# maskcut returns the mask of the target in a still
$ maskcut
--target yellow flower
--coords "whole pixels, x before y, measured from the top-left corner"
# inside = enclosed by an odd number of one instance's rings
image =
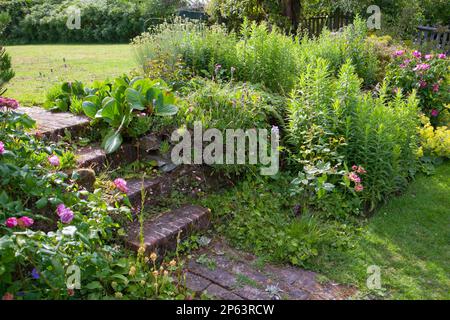
[[[169,264],[171,267],[175,267],[176,265],[176,261],[175,260],[171,260],[169,263]]]
[[[144,258],[145,263],[148,263],[150,259],[147,257]]]
[[[157,271],[153,271],[152,273],[155,278],[158,277],[159,272],[156,270]]]
[[[124,295],[120,292],[116,292],[115,295],[116,298],[121,299],[123,296]]]
[[[143,286],[147,283],[146,282],[145,280],[141,280],[140,282],[141,286]]]
[[[157,258],[157,254],[154,252],[150,255],[150,259],[154,262],[155,262]]]
[[[145,250],[145,245],[141,246],[140,246],[138,250],[138,254],[141,255],[143,255],[144,254],[146,249]]]
[[[132,276],[134,276],[136,273],[136,268],[135,266],[131,266],[129,271],[129,275]]]

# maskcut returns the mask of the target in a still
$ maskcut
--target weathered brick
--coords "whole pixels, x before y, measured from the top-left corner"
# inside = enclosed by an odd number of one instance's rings
[[[186,288],[198,294],[201,294],[210,284],[211,286],[211,281],[208,280],[202,277],[189,272],[187,272],[185,276],[186,276]]]
[[[215,284],[212,284],[206,288],[206,292],[210,295],[218,299],[225,300],[243,300],[242,297],[241,297],[226,289]]]
[[[149,252],[157,250],[158,252],[163,253],[168,250],[176,249],[178,233],[181,232],[181,237],[186,238],[189,234],[188,230],[200,230],[204,228],[204,226],[209,226],[210,214],[209,210],[198,206],[187,205],[178,209],[164,213],[152,220],[145,221],[143,226],[144,240],[147,251]],[[138,222],[134,222],[129,228],[127,240],[126,242],[130,247],[135,249],[139,248],[140,242],[140,226]],[[171,229],[168,228],[170,220],[176,222],[179,216],[187,216],[194,213],[198,216],[198,218],[177,228]]]

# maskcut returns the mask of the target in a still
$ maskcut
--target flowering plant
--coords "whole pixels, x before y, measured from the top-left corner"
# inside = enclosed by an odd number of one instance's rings
[[[449,64],[449,60],[445,53],[435,54],[424,54],[418,51],[407,52],[404,50],[397,50],[394,54],[393,62],[388,66],[387,73],[387,78],[391,87],[392,91],[395,95],[397,91],[401,90],[405,93],[411,93],[413,89],[417,89],[417,96],[420,101],[420,106],[425,115],[431,118],[433,124],[438,124],[438,118],[444,109],[445,104],[449,102],[449,86],[447,78]]]

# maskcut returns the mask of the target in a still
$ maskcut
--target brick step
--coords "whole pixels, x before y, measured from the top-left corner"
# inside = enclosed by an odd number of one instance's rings
[[[65,134],[66,129],[73,137],[78,137],[83,135],[92,128],[89,127],[90,119],[84,116],[78,116],[71,113],[63,112],[53,112],[37,107],[21,107],[16,110],[20,113],[24,113],[28,115],[36,121],[36,132],[53,141],[59,141]]]
[[[138,159],[138,151],[137,147],[129,143],[123,144],[115,153],[107,155],[101,147],[97,142],[96,144],[81,148],[76,152],[77,164],[78,168],[91,168],[97,173],[101,172],[106,168],[110,169],[114,169],[122,165],[134,162]]]
[[[301,269],[292,266],[274,265],[267,263],[261,263],[256,256],[231,247],[224,239],[214,239],[206,246],[192,253],[191,258],[187,265],[186,287],[200,296],[202,293],[206,293],[218,299],[251,300],[267,300],[276,299],[299,300],[334,300],[349,299],[357,293],[356,288],[335,284],[337,283],[319,281],[319,275],[314,272]]]
[[[163,213],[153,219],[145,221],[143,225],[143,237],[147,255],[148,253],[156,252],[160,258],[168,251],[176,250],[178,234],[181,239],[186,239],[192,232],[205,230],[209,228],[211,216],[210,210],[202,207],[191,205],[186,205],[178,209]],[[134,222],[128,229],[126,241],[126,245],[134,250],[138,250],[140,246],[140,226],[139,222]]]

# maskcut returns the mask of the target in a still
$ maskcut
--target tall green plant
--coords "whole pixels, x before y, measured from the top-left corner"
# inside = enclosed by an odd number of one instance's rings
[[[13,78],[15,74],[12,68],[11,63],[11,59],[9,55],[6,52],[5,48],[0,46],[0,95],[2,95],[7,91],[4,87],[6,83],[7,83]]]

